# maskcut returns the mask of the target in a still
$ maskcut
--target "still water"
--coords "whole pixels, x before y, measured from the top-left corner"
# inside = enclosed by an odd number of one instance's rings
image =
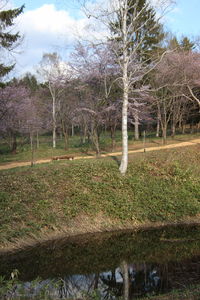
[[[200,227],[196,225],[183,225],[136,231],[123,231],[81,235],[80,236],[48,241],[16,252],[0,255],[0,299],[140,299],[150,295],[163,294],[175,289],[187,288],[191,285],[200,284]]]

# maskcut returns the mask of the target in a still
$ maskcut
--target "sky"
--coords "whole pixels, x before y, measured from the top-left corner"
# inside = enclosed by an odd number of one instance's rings
[[[12,7],[18,7],[25,4],[25,8],[24,12],[16,21],[16,27],[24,37],[22,45],[16,55],[15,53],[17,64],[13,76],[18,77],[23,75],[27,72],[32,72],[33,74],[42,58],[43,53],[56,52],[62,56],[63,60],[66,59],[76,39],[79,35],[90,34],[82,30],[88,23],[88,19],[82,14],[75,0],[10,0]],[[164,21],[166,28],[179,37],[186,36],[192,38],[200,35],[200,23],[199,18],[200,4],[200,0],[177,0],[172,10],[165,16]]]

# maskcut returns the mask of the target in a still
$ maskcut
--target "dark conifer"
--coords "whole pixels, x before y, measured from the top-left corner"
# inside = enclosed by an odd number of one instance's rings
[[[0,10],[0,48],[1,60],[3,56],[4,55],[2,55],[5,50],[7,51],[11,51],[17,46],[19,41],[21,37],[19,33],[20,32],[14,33],[11,32],[11,28],[14,24],[14,19],[22,13],[24,8],[24,5],[19,8],[7,10]],[[0,80],[13,69],[15,64],[12,64],[8,65],[1,61],[0,62]]]
[[[156,13],[153,7],[148,4],[147,0],[130,0],[128,5],[129,9],[129,19],[127,20],[127,24],[130,24],[132,19],[135,12],[135,8],[136,6],[137,14],[141,16],[137,18],[135,25],[135,31],[133,27],[134,34],[130,43],[130,49],[135,48],[135,44],[140,44],[140,47],[137,47],[138,51],[138,56],[139,60],[151,61],[149,58],[157,56],[160,52],[160,43],[164,38],[165,34],[164,34],[162,26],[158,21],[156,17]],[[120,37],[117,36],[117,32],[114,29],[118,27],[117,24],[111,24],[111,31],[113,31],[117,40],[120,40]]]

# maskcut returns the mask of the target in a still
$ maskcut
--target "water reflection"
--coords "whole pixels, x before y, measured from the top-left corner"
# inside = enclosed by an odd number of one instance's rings
[[[200,259],[196,257],[196,260],[185,261],[180,263],[170,263],[162,265],[156,264],[137,263],[129,264],[125,261],[121,262],[120,266],[112,270],[94,274],[81,274],[67,275],[62,278],[50,279],[45,280],[39,279],[31,282],[15,283],[5,299],[14,299],[23,295],[23,300],[25,296],[30,298],[45,299],[123,299],[128,300],[143,297],[146,295],[154,295],[162,293],[188,285],[191,283],[199,283],[200,279]]]
[[[200,231],[198,226],[185,226],[187,227],[165,228],[135,232],[122,232],[80,236],[76,238],[57,240],[31,247],[13,254],[11,253],[0,257],[0,274],[8,279],[13,269],[19,269],[19,281],[13,281],[9,292],[13,299],[19,299],[22,294],[30,298],[39,299],[123,299],[127,300],[140,298],[146,295],[164,293],[171,290],[187,286],[191,284],[200,284]]]

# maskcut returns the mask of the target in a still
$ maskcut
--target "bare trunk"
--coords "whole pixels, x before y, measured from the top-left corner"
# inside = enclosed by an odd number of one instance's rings
[[[56,148],[56,117],[55,102],[55,97],[53,97],[53,109],[52,113],[53,121],[53,148]]]
[[[183,123],[183,119],[182,114],[180,114],[178,122],[178,127],[180,131],[182,128]]]
[[[174,122],[172,123],[171,132],[171,136],[174,137],[176,133],[176,127]]]
[[[129,87],[128,66],[128,60],[129,62],[128,55],[127,43],[128,41],[128,30],[127,26],[128,12],[128,3],[129,2],[125,1],[123,6],[121,18],[122,18],[122,26],[123,48],[123,56],[121,66],[122,64],[122,73],[123,93],[123,97],[122,118],[122,155],[120,167],[119,169],[122,175],[126,175],[125,174],[127,170],[128,162],[128,132],[127,128],[128,112],[128,105]]]
[[[135,140],[139,140],[139,120],[138,111],[135,111],[134,116],[134,136]]]
[[[143,144],[144,152],[146,152],[146,132],[144,129],[143,134]]]
[[[158,116],[157,118],[157,122],[156,133],[156,137],[159,137],[160,133],[160,121]]]
[[[36,135],[37,141],[37,149],[39,149],[39,135],[37,131],[37,137]]]
[[[125,86],[123,95],[123,99],[122,116],[122,155],[120,167],[119,169],[122,175],[126,175],[125,174],[127,170],[128,162],[128,136],[127,123],[128,105],[128,84],[126,81],[124,84]]]
[[[11,151],[12,151],[13,139],[12,133],[10,131],[9,134],[9,138],[8,142],[10,150]]]
[[[71,134],[72,138],[74,135],[74,124],[72,123]]]
[[[115,137],[115,129],[116,128],[112,127],[111,126],[110,131],[112,143],[112,150],[113,152],[116,144]]]
[[[96,155],[99,156],[100,154],[99,139],[98,132],[97,134],[97,129],[95,125],[96,124],[92,124],[91,133],[92,136],[91,136],[93,144],[95,147]]]
[[[31,152],[33,148],[33,137],[31,132],[30,135],[30,140]]]
[[[69,149],[68,148],[68,139],[69,141],[68,137],[68,133],[66,132],[65,131],[64,136],[65,150]]]
[[[34,163],[34,148],[33,141],[33,137],[32,133],[30,133],[30,137],[31,147],[31,167],[33,167]]]
[[[84,126],[83,137],[83,143],[85,144],[86,143],[87,131],[87,126]]]
[[[182,134],[186,133],[185,132],[186,126],[185,124],[182,124]]]
[[[166,144],[167,138],[167,127],[164,126],[162,129],[163,143],[164,144]]]
[[[83,125],[83,126],[81,130],[81,135],[82,135],[81,137],[81,141],[84,145],[86,142],[86,141],[88,130],[87,124],[84,120]]]
[[[64,136],[65,150],[69,149],[68,148],[68,139],[69,141],[68,129],[63,120],[62,119],[61,125],[62,123],[62,132]]]
[[[13,136],[12,142],[12,146],[11,150],[12,154],[16,154],[17,146],[17,139],[15,133]]]

